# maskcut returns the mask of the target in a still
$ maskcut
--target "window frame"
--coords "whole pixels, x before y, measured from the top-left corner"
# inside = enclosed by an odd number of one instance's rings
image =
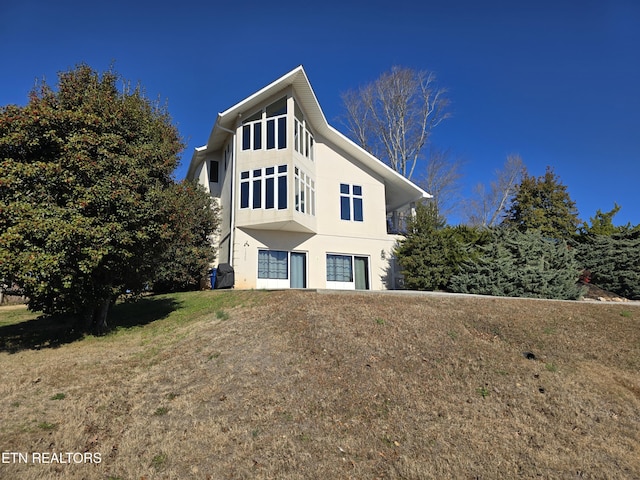
[[[363,188],[362,185],[342,183],[341,182],[339,187],[340,209],[340,219],[344,221],[364,222]]]

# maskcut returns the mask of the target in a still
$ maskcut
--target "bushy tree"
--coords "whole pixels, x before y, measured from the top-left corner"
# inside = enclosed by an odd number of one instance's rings
[[[565,241],[545,237],[539,232],[532,231],[523,233],[513,229],[491,229],[491,239],[476,248],[477,254],[461,264],[459,271],[450,279],[450,288],[454,292],[504,296],[561,299],[577,299],[582,293],[581,287],[577,285],[580,270],[572,252]]]
[[[613,209],[604,213],[599,209],[597,210],[595,216],[590,218],[590,223],[584,222],[579,229],[580,236],[587,236],[602,235],[609,236],[615,233],[622,233],[630,231],[634,228],[629,224],[621,226],[614,226],[613,219],[620,210],[621,206],[615,203]]]
[[[562,184],[560,180],[549,166],[542,177],[534,177],[525,173],[517,189],[502,225],[515,228],[521,232],[538,231],[545,237],[569,240],[576,234],[580,221],[575,203],[570,197],[566,186]]]
[[[606,290],[626,298],[640,300],[640,224],[634,228],[628,227],[617,227],[618,231],[611,234],[585,234],[580,236],[576,245],[576,256],[581,266],[589,272],[590,282]]]
[[[110,305],[124,292],[142,292],[153,278],[162,253],[175,237],[175,223],[166,218],[161,205],[167,198],[167,190],[174,187],[172,173],[177,165],[183,143],[164,106],[147,99],[140,86],[131,87],[110,69],[101,75],[86,65],[59,74],[57,91],[43,83],[32,91],[26,107],[11,105],[0,108],[0,278],[7,278],[21,285],[29,299],[29,308],[50,314],[71,313],[81,315],[86,329],[104,330]]]
[[[162,257],[156,270],[152,289],[157,293],[162,292],[193,290],[199,288],[202,279],[206,277],[215,256],[211,235],[218,229],[219,221],[219,207],[201,185],[194,182],[184,181],[173,186],[165,192],[165,199],[159,206],[163,216],[169,223],[173,225],[171,242],[162,253]]]
[[[481,242],[484,234],[476,229],[464,226],[452,227],[446,226],[444,219],[439,215],[436,204],[431,202],[417,206],[414,218],[410,221],[407,235],[396,247],[395,254],[402,269],[406,288],[418,290],[448,290],[449,281],[452,275],[457,271],[458,265],[470,255],[467,245]]]

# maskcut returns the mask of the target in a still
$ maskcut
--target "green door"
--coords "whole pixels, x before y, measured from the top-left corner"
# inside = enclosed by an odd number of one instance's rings
[[[369,288],[368,257],[354,257],[355,288],[361,290],[368,290]]]

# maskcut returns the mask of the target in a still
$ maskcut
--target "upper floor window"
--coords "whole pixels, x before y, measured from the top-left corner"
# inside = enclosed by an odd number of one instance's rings
[[[363,220],[363,208],[362,187],[358,185],[344,184],[340,184],[340,212],[342,220],[350,220],[362,222]]]
[[[313,161],[314,159],[314,141],[313,136],[309,130],[307,123],[301,110],[296,103],[294,110],[294,147],[297,152],[309,159]]]
[[[299,212],[315,216],[316,201],[315,192],[315,181],[306,173],[297,167],[294,167],[294,188],[295,210]]]
[[[219,181],[219,162],[217,161],[213,161],[213,159],[210,163],[209,180],[210,182],[214,183],[218,183]]]
[[[268,149],[284,149],[287,145],[287,98],[284,97],[277,101],[243,121],[242,132],[242,150],[262,150],[264,145]]]
[[[244,171],[240,173],[240,208],[249,208],[258,209],[262,208],[269,209],[287,209],[287,165],[281,165],[276,167],[272,167],[260,168],[248,171]]]

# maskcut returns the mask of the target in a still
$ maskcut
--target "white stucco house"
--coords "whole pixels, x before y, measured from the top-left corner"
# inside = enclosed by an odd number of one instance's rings
[[[304,70],[300,66],[218,115],[206,145],[195,149],[186,178],[200,182],[219,203],[222,212],[220,233],[214,244],[219,245],[217,262],[231,264],[235,272],[235,288],[321,288],[378,290],[398,287],[398,273],[392,254],[398,235],[394,224],[400,216],[429,194],[375,158],[328,124]]]

